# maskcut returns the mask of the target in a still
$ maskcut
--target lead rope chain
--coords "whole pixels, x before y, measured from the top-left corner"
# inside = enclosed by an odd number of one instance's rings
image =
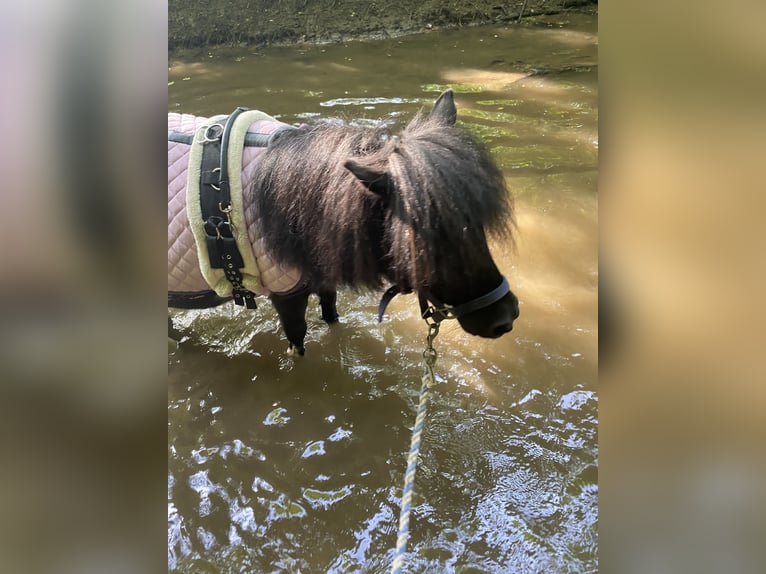
[[[409,532],[411,505],[414,487],[414,482],[421,442],[429,401],[429,391],[436,383],[433,368],[437,358],[437,353],[433,346],[433,342],[439,331],[439,324],[435,322],[427,322],[429,331],[426,341],[426,348],[423,353],[425,366],[414,428],[412,434],[411,443],[407,461],[399,522],[399,527],[395,555],[390,574],[402,574]]]

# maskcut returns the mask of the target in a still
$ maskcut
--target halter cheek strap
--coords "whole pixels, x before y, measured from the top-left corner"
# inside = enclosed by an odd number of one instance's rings
[[[511,290],[506,278],[502,275],[502,281],[495,289],[463,304],[455,306],[443,303],[429,291],[419,290],[418,295],[421,312],[421,316],[425,319],[432,319],[436,324],[446,319],[455,319],[489,306],[503,298]],[[378,309],[378,322],[382,321],[387,306],[397,294],[410,292],[401,290],[398,286],[394,285],[383,294]]]
[[[398,285],[394,285],[386,290],[383,295],[379,304],[378,311],[378,323],[382,322],[385,312],[386,308],[396,295],[410,293],[411,291],[402,291]]]

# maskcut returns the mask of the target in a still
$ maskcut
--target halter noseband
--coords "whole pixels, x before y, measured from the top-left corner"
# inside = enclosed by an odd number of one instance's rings
[[[455,319],[493,304],[505,296],[510,290],[509,283],[503,275],[500,285],[489,292],[457,306],[450,305],[442,302],[427,290],[417,290],[422,319],[431,320],[437,324],[446,319]],[[398,285],[393,285],[382,295],[378,310],[378,321],[382,322],[385,311],[389,303],[397,294],[404,293]]]

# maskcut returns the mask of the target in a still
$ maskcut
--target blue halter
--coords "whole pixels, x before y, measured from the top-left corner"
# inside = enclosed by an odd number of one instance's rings
[[[418,295],[422,319],[431,319],[437,324],[446,319],[455,319],[491,305],[498,301],[511,291],[506,277],[502,276],[502,281],[496,288],[487,293],[460,305],[454,306],[442,302],[429,291],[425,290],[419,290]],[[378,321],[382,322],[387,306],[397,294],[408,293],[402,290],[397,284],[385,291],[381,299],[378,310]]]

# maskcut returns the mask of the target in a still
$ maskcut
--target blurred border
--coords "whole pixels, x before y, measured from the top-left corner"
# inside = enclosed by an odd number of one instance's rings
[[[166,3],[147,0],[118,4],[90,0],[30,1],[1,7],[0,62],[3,70],[0,238],[1,251],[0,394],[0,570],[4,572],[162,571],[166,565],[162,511],[166,494],[165,288],[160,198],[166,167],[162,133],[166,108]],[[764,553],[766,397],[763,334],[766,252],[762,220],[766,207],[763,178],[765,146],[763,2],[638,2],[629,4],[600,2],[601,131],[601,256],[603,341],[600,400],[600,561],[603,572],[759,572],[766,561]]]
[[[0,68],[3,72],[0,206],[0,363],[3,367],[0,382],[0,572],[148,572],[165,570],[163,510],[166,493],[166,316],[164,267],[163,193],[166,166],[163,136],[167,106],[167,3],[151,0],[117,3],[90,0],[7,2],[0,9]]]
[[[600,565],[604,572],[760,572],[766,562],[763,540],[766,512],[766,448],[766,372],[763,333],[766,253],[762,219],[766,206],[763,171],[766,154],[766,112],[763,101],[766,61],[766,38],[762,28],[766,7],[763,2],[662,2],[651,0],[631,3],[600,2],[601,118],[600,134],[601,308],[602,320],[600,364]]]

